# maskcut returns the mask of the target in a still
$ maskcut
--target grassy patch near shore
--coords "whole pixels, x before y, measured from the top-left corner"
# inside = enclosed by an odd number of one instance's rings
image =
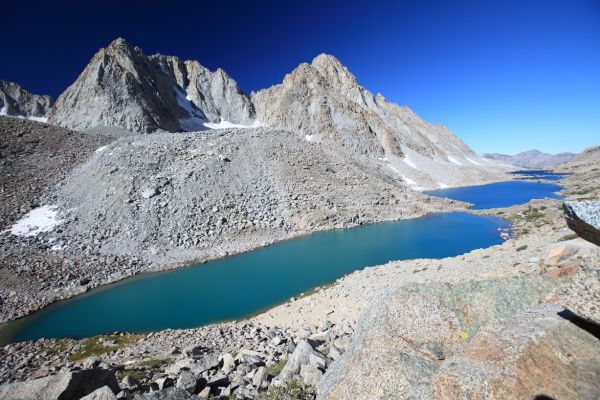
[[[52,356],[64,353],[68,348],[70,344],[65,340],[59,340],[45,348],[40,350],[37,354],[47,353],[45,354],[48,355]]]
[[[267,400],[284,400],[289,399],[306,400],[310,400],[314,399],[316,395],[316,391],[314,386],[302,383],[295,379],[280,386],[272,386],[267,394]]]
[[[572,240],[578,237],[578,235],[574,233],[570,234],[565,235],[559,239],[557,240],[560,241],[565,241]]]
[[[517,248],[516,247],[516,251],[522,251],[528,248],[528,246],[527,245],[523,245],[521,246]]]
[[[533,222],[538,220],[544,217],[546,215],[537,208],[532,208],[530,207],[524,215],[523,218],[528,222]]]
[[[284,367],[287,362],[287,360],[279,360],[279,361],[266,367],[267,373],[272,376],[277,376],[281,371]]]
[[[584,189],[573,191],[566,193],[569,195],[583,195],[588,194],[595,190],[595,188],[587,188],[585,189]]]
[[[137,342],[141,336],[137,335],[102,335],[100,336],[92,337],[81,343],[81,347],[73,352],[69,357],[71,361],[78,361],[90,357],[106,353],[115,350]],[[114,342],[114,344],[109,344],[110,342]]]

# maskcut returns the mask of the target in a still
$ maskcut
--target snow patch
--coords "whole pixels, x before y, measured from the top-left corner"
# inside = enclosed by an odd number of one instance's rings
[[[204,121],[202,113],[198,110],[194,108],[193,103],[190,101],[189,96],[185,96],[183,92],[180,88],[176,86],[175,88],[176,96],[177,101],[180,107],[187,111],[189,115],[189,118],[183,118],[179,120],[180,127],[187,131],[196,131],[205,129],[204,125]]]
[[[446,184],[441,182],[439,182],[437,183],[440,188],[447,188],[450,186]]]
[[[12,226],[10,230],[13,235],[20,236],[35,236],[42,232],[47,232],[53,230],[55,226],[59,225],[62,221],[57,218],[58,211],[56,206],[52,205],[46,205],[39,207],[32,210]]]
[[[415,186],[416,184],[417,183],[413,180],[403,175],[401,175],[402,179],[408,184],[412,186]]]
[[[482,164],[476,161],[475,161],[468,157],[465,157],[466,160],[476,165],[482,165]]]
[[[309,142],[313,142],[315,139],[314,140],[314,135],[305,135],[305,139]]]
[[[238,128],[242,128],[246,129],[251,128],[258,128],[264,125],[259,121],[255,121],[250,125],[237,124],[232,122],[221,119],[220,123],[209,123],[207,122],[203,123],[203,126],[210,129],[221,129]]]
[[[404,156],[403,162],[407,164],[410,167],[414,169],[418,169],[417,168],[413,161],[411,160],[406,156],[405,158]]]
[[[43,117],[33,116],[26,117],[22,115],[9,115],[7,112],[7,108],[6,106],[1,109],[0,110],[0,116],[7,116],[35,121],[45,123],[47,123],[48,118],[47,117]]]
[[[448,161],[457,165],[462,166],[462,165],[458,160],[453,157],[449,155],[448,156]]]
[[[106,145],[104,146],[102,146],[95,150],[95,153],[100,153],[104,151],[105,151],[108,146]]]
[[[31,116],[27,118],[27,119],[39,122],[46,123],[47,123],[48,118],[46,117],[41,117]]]

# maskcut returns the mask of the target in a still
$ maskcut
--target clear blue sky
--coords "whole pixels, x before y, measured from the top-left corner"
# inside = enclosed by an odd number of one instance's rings
[[[298,64],[324,52],[337,56],[357,77],[361,84],[375,93],[380,92],[390,100],[410,107],[428,121],[446,125],[477,151],[513,153],[531,148],[552,152],[577,151],[600,142],[600,1],[409,1],[405,2],[351,1],[239,1],[219,0],[187,2],[177,1],[135,1],[67,2],[58,1],[6,2],[2,6],[0,79],[15,81],[34,92],[56,96],[74,80],[97,50],[119,35],[140,47],[148,54],[159,52],[197,60],[211,69],[222,66],[248,92],[277,83]]]

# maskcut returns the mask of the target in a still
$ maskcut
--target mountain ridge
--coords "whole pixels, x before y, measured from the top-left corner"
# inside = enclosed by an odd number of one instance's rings
[[[513,155],[509,155],[497,153],[486,153],[482,155],[485,157],[502,161],[518,166],[528,168],[538,168],[550,166],[567,162],[574,158],[576,154],[568,152],[553,154],[542,152],[536,149],[533,149],[525,151]]]
[[[38,95],[30,92],[17,83],[0,80],[0,115],[6,115],[18,117],[22,117],[39,121],[45,121],[54,103],[54,99],[50,96],[46,95]]]

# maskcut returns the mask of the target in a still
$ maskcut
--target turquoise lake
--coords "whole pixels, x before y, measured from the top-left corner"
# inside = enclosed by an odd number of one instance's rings
[[[196,327],[220,321],[244,318],[313,288],[330,282],[350,272],[394,260],[421,258],[440,258],[464,254],[474,249],[488,247],[502,242],[501,231],[510,229],[510,223],[499,218],[455,212],[431,214],[421,218],[373,224],[349,229],[321,232],[275,244],[249,252],[199,265],[159,273],[145,274],[94,290],[72,299],[55,303],[31,315],[0,327],[0,344],[40,338],[63,337],[82,338],[115,331],[146,332],[168,329]],[[516,180],[485,185],[432,191],[427,193],[475,203],[474,209],[502,207],[525,203],[534,198],[561,198],[555,193],[562,188],[553,183]]]
[[[415,219],[380,223],[348,229],[322,232],[272,245],[242,254],[196,266],[131,278],[116,284],[94,290],[70,300],[55,303],[36,313],[6,325],[0,332],[0,341],[4,343],[47,337],[68,337],[81,338],[114,331],[147,332],[171,328],[185,328],[196,327],[213,322],[241,318],[318,286],[332,281],[354,270],[391,261],[426,257],[439,258],[457,255],[501,243],[500,229],[509,229],[509,223],[499,218],[477,216],[466,213],[441,213]]]

